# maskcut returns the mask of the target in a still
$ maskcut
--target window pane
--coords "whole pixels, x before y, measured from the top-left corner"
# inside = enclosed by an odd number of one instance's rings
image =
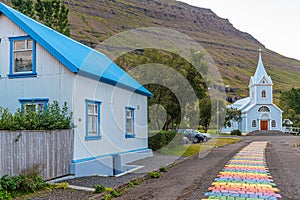
[[[132,130],[133,125],[132,121],[133,123],[132,119],[127,119],[127,133],[129,134],[133,134],[133,128]]]
[[[98,112],[98,105],[94,105],[94,112],[97,116]]]
[[[97,127],[98,127],[97,123],[98,119],[97,121],[97,116],[93,116],[92,119],[92,131],[96,133],[97,133]]]
[[[38,111],[43,111],[44,109],[44,103],[38,103]]]
[[[94,114],[94,105],[90,105],[89,103],[88,108],[88,114]]]
[[[88,133],[91,134],[97,135],[97,126],[98,128],[97,121],[97,117],[95,116],[88,116]]]
[[[36,110],[35,111],[36,107],[35,104],[26,104],[25,108],[26,112],[35,112]]]
[[[31,49],[32,51],[33,45],[33,41],[31,40],[27,40],[27,49]]]
[[[22,40],[18,41],[14,41],[14,50],[24,50],[25,48],[25,40]]]
[[[32,71],[32,52],[30,49],[29,51],[19,52],[15,52],[14,55],[14,60],[15,72],[21,72]]]
[[[127,118],[130,118],[128,119],[132,118],[132,111],[131,110],[127,110]]]

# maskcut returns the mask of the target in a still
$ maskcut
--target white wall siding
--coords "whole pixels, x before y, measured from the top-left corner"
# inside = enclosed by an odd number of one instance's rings
[[[79,149],[74,154],[74,159],[88,158],[94,155],[103,155],[139,149],[147,148],[147,97],[119,88],[92,80],[86,78],[81,76],[77,76],[74,85],[74,119],[77,126],[76,130],[75,149]],[[85,100],[96,100],[102,102],[100,108],[100,125],[102,139],[98,140],[85,141],[86,129],[86,107]],[[127,106],[135,108],[134,126],[136,137],[134,138],[125,138],[125,107]],[[102,149],[98,149],[100,145]]]
[[[9,37],[24,36],[28,35],[5,16],[3,14],[0,18],[0,34],[1,42],[0,49],[1,47],[0,68],[1,73],[0,84],[0,89],[2,92],[4,98],[0,98],[0,106],[9,108],[12,113],[21,106],[18,99],[23,98],[49,98],[49,102],[56,100],[62,104],[63,102],[67,102],[71,110],[72,106],[72,93],[74,77],[72,73],[67,70],[59,61],[52,56],[42,47],[38,44],[36,44],[36,63],[37,77],[27,78],[18,78],[10,79],[6,76],[9,72],[10,60],[10,44]]]

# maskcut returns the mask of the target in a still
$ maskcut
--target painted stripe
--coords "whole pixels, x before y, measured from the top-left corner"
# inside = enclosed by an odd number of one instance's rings
[[[238,153],[230,160],[227,163],[223,169],[215,180],[209,188],[205,195],[207,199],[224,200],[222,199],[231,200],[276,200],[281,197],[279,189],[275,187],[276,185],[273,180],[270,174],[266,165],[265,154],[265,149],[267,145],[267,142],[253,142]]]

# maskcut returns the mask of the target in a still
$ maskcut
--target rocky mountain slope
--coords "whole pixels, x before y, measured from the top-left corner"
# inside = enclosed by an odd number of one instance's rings
[[[263,47],[263,58],[264,64],[274,83],[275,97],[279,95],[280,91],[293,87],[300,87],[300,82],[298,78],[300,74],[300,61],[293,59],[287,58],[272,51],[264,48],[262,44],[249,34],[238,30],[226,19],[220,18],[209,9],[194,7],[184,3],[173,0],[72,0],[66,1],[66,3],[70,9],[71,33],[73,38],[92,47],[94,47],[110,36],[123,31],[141,27],[163,27],[179,31],[191,37],[201,44],[209,53],[215,61],[223,77],[225,83],[234,88],[239,88],[234,95],[243,96],[248,95],[247,89],[249,81],[249,77],[254,74],[258,59],[258,49]]]

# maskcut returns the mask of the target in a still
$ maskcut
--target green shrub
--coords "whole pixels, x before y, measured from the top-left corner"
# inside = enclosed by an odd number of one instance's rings
[[[128,182],[128,186],[132,188],[136,185],[132,182]]]
[[[242,134],[240,130],[233,130],[232,132],[231,130],[231,135],[234,135],[241,136]]]
[[[103,196],[102,199],[103,200],[109,200],[113,198],[111,194],[107,194]]]
[[[160,178],[161,176],[162,175],[158,172],[152,171],[154,172],[151,172],[149,173],[151,178]]]
[[[111,196],[114,197],[120,197],[121,196],[121,192],[119,192],[114,190],[110,192]]]
[[[39,190],[45,189],[48,185],[37,173],[32,173],[32,174],[9,177],[5,174],[0,180],[0,199],[9,199],[9,197],[14,197],[21,194],[21,195],[31,193],[33,193]]]
[[[168,171],[167,167],[163,166],[159,168],[159,171],[162,172],[167,172]]]
[[[60,184],[58,185],[54,188],[60,189],[64,189],[65,190],[69,188],[69,183],[67,182],[60,182],[62,183],[58,183]]]
[[[0,191],[0,200],[10,200],[14,198],[6,191]]]
[[[102,185],[98,184],[94,186],[95,190],[95,193],[101,193],[105,191],[105,187]]]
[[[168,145],[171,147],[175,147],[181,144],[183,139],[183,133],[178,133],[175,131],[154,131],[149,133],[148,145],[150,149],[151,149],[154,151],[158,150],[167,145]]]
[[[66,102],[61,109],[58,102],[55,100],[52,104],[48,104],[46,110],[37,109],[39,110],[31,109],[26,103],[20,110],[20,108],[13,114],[9,112],[7,108],[4,109],[0,106],[0,130],[9,130],[13,131],[18,130],[46,130],[65,129],[69,129],[75,127],[72,123],[72,113],[70,113]]]

